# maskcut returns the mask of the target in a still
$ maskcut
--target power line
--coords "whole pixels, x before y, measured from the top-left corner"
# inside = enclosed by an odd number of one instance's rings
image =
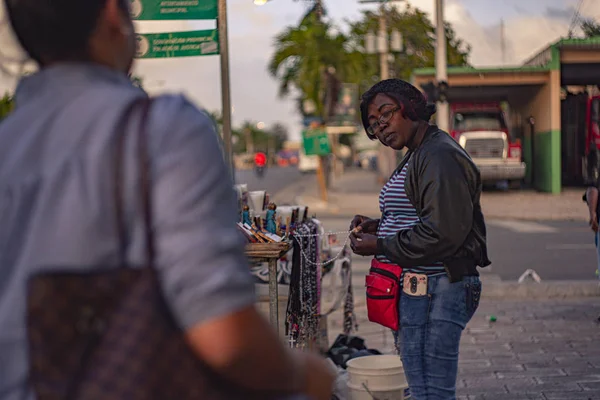
[[[571,20],[568,32],[568,38],[572,38],[573,36],[573,32],[577,24],[580,20],[580,14],[584,0],[579,0],[579,2],[576,9],[575,10]]]

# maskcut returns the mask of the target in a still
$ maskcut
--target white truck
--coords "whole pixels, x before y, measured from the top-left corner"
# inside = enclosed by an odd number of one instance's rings
[[[450,134],[469,154],[480,170],[482,181],[487,184],[508,181],[510,187],[518,187],[526,174],[526,166],[522,159],[522,146],[520,140],[513,140],[510,135],[500,103],[453,103],[451,107]]]

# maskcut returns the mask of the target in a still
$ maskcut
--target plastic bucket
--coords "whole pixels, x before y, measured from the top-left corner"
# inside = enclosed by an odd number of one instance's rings
[[[374,355],[353,359],[347,362],[347,369],[349,377],[348,382],[348,386],[351,400],[402,400],[409,399],[408,394],[408,385],[404,373],[402,363],[399,357],[395,355]]]

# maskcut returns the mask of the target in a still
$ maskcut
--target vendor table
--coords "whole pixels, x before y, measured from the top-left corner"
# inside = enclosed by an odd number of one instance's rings
[[[269,308],[270,322],[279,333],[278,291],[277,266],[278,260],[284,256],[289,251],[290,247],[289,243],[251,243],[246,246],[245,253],[250,262],[259,263],[268,263],[269,277]]]

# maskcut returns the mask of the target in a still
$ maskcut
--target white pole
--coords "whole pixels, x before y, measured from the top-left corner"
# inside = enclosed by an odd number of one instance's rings
[[[388,40],[387,29],[386,12],[383,1],[380,8],[379,19],[379,36],[377,42],[377,48],[379,52],[380,56],[380,68],[381,80],[385,80],[389,79],[389,63]]]
[[[436,76],[437,82],[448,81],[447,70],[447,61],[446,40],[444,20],[444,0],[436,0],[436,60],[435,64],[436,70]],[[437,102],[437,124],[439,128],[447,132],[449,128],[449,105],[447,101]]]
[[[381,4],[379,12],[379,33],[377,43],[377,47],[380,57],[380,75],[381,80],[386,80],[390,78],[389,67],[389,40],[387,32],[387,25],[385,4],[385,0]],[[381,144],[380,145],[378,164],[381,179],[380,182],[387,182],[387,181],[394,171],[397,165],[396,158],[396,150]]]

